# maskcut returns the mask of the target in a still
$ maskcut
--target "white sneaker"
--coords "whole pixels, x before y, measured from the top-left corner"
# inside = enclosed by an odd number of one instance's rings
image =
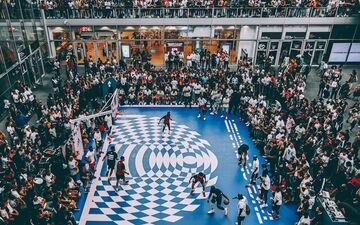
[[[225,208],[224,210],[226,217],[228,214],[228,208]]]
[[[264,204],[260,205],[260,208],[264,208],[268,206],[267,204]]]
[[[203,119],[205,122],[206,118],[206,117],[204,117]]]
[[[219,116],[222,118],[225,116],[223,115]]]
[[[202,116],[198,115],[197,118],[200,118]]]
[[[210,115],[214,115],[214,112],[210,112]]]
[[[215,212],[215,210],[212,210],[208,211],[208,214],[214,214]]]

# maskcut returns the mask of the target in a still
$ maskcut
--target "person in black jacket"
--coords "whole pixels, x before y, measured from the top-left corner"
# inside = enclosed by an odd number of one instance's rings
[[[224,210],[225,215],[229,214],[228,213],[228,208],[222,206],[222,197],[224,197],[229,203],[229,198],[219,189],[214,186],[211,186],[210,191],[207,202],[211,201],[210,202],[210,211],[208,211],[208,214],[213,214],[215,213],[214,206],[216,202],[216,204],[218,209],[223,210]]]

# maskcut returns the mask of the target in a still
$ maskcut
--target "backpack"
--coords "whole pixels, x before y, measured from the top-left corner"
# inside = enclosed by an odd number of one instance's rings
[[[246,215],[249,215],[251,211],[250,212],[250,208],[248,204],[246,204]]]

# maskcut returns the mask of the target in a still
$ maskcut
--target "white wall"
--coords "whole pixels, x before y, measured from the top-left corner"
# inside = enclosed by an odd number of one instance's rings
[[[240,32],[240,39],[242,39],[245,41],[240,41],[239,44],[238,49],[238,53],[237,58],[240,59],[242,49],[246,49],[247,53],[248,53],[248,57],[253,58],[254,58],[255,51],[256,41],[247,41],[245,40],[257,39],[257,36],[258,26],[242,26]]]

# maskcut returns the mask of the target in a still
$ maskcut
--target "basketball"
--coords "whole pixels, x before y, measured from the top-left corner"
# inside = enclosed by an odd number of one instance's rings
[[[224,199],[224,204],[227,205],[229,204],[229,200],[228,199]]]

